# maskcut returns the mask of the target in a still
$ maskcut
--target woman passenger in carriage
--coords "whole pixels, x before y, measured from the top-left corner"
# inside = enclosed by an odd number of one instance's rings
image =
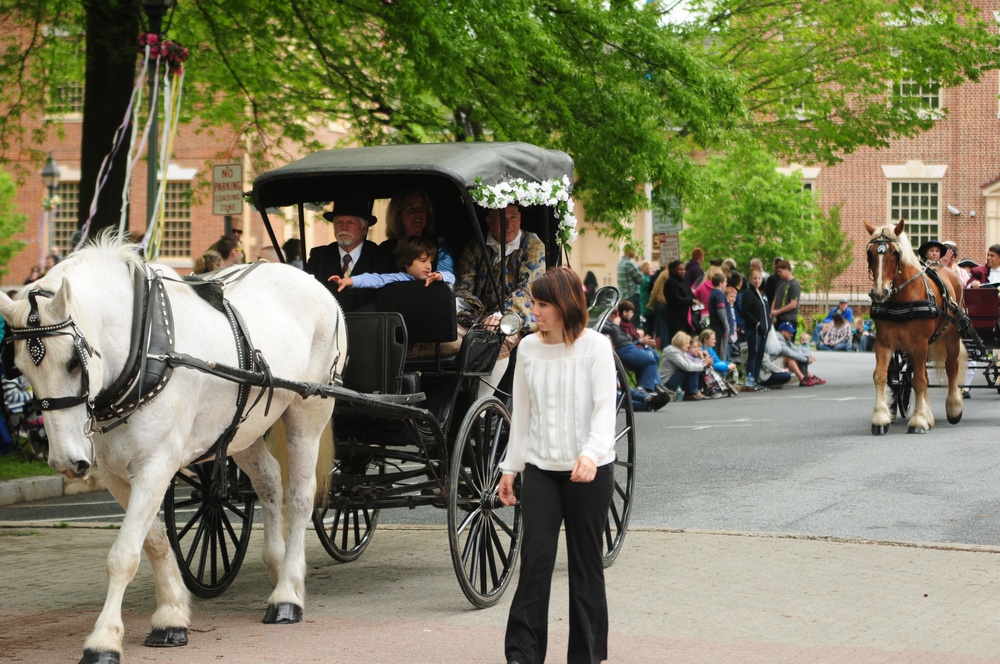
[[[452,251],[445,238],[437,236],[435,224],[435,215],[429,196],[421,189],[416,188],[405,190],[399,190],[394,193],[388,205],[386,223],[386,239],[380,246],[383,250],[395,252],[396,245],[402,238],[423,237],[429,238],[436,243],[436,254],[433,261],[432,271],[452,275],[455,271]],[[453,277],[448,283],[454,283]]]

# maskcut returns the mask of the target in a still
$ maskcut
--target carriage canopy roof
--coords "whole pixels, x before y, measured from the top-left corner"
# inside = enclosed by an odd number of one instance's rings
[[[395,188],[407,181],[446,178],[463,190],[472,188],[479,177],[487,186],[518,179],[534,182],[560,179],[564,176],[573,177],[573,161],[566,153],[519,142],[478,142],[468,143],[418,144],[323,150],[261,175],[254,181],[252,193],[257,208],[283,207],[301,202],[329,201],[332,193],[339,190],[364,190],[379,198],[388,197]]]

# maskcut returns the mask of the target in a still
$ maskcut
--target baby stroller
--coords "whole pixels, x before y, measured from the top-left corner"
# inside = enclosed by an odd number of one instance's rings
[[[3,405],[1,409],[3,422],[10,436],[13,446],[19,449],[25,460],[47,459],[48,444],[41,413],[32,406],[32,390],[23,375],[11,380],[0,374],[0,383],[3,389]]]

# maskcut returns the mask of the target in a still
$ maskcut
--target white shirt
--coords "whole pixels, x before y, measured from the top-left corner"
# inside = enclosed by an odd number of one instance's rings
[[[508,257],[519,251],[522,235],[522,231],[519,230],[515,238],[505,245],[504,252],[504,256]],[[500,255],[500,243],[489,233],[486,241],[488,247],[494,248],[493,261],[498,263]]]
[[[342,247],[338,246],[341,265],[343,264],[344,255],[350,254],[351,258],[350,269],[353,272],[358,261],[364,245],[364,241],[360,243],[351,252],[345,252]]]
[[[522,471],[527,462],[543,470],[570,471],[581,454],[587,456],[599,466],[615,461],[616,374],[611,341],[601,334],[587,328],[572,345],[543,343],[540,334],[529,335],[520,342],[514,373],[512,427],[506,454],[501,466],[504,473],[512,474]]]

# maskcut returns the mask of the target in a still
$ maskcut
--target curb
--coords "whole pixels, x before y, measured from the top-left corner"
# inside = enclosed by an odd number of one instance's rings
[[[23,478],[0,482],[0,506],[7,506],[20,503],[60,497],[67,495],[76,495],[106,489],[103,483],[95,474],[85,480],[70,480],[62,476],[43,476]]]

